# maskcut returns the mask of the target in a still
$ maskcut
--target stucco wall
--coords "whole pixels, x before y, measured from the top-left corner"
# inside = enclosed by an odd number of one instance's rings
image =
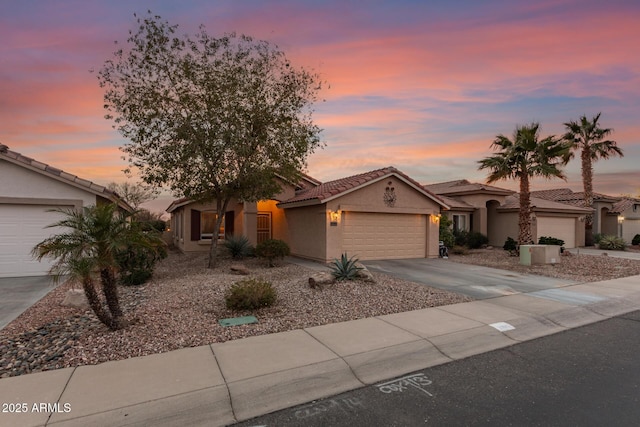
[[[96,205],[96,195],[92,193],[73,186],[51,177],[45,176],[39,173],[11,163],[4,160],[0,160],[0,182],[4,183],[0,189],[0,197],[11,198],[36,199],[54,199],[77,200],[82,202],[82,206]]]
[[[327,241],[326,232],[328,221],[328,215],[324,204],[303,207],[286,209],[284,212],[289,229],[289,244],[292,255],[323,261],[327,260]]]
[[[290,235],[286,216],[285,215],[285,210],[277,207],[278,200],[269,200],[267,201],[262,201],[258,202],[257,209],[258,212],[271,212],[271,220],[272,238],[282,240],[290,244]]]
[[[518,223],[518,212],[501,212],[493,215],[490,212],[488,216],[490,221],[489,228],[490,231],[489,236],[489,245],[497,247],[502,247],[507,239],[509,237],[510,237],[517,241],[519,232]]]

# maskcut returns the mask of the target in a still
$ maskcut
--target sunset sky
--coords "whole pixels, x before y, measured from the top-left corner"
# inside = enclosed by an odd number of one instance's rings
[[[101,184],[127,180],[121,171],[126,165],[118,148],[124,141],[104,117],[102,94],[94,71],[113,55],[115,40],[124,41],[135,22],[133,13],[145,14],[148,9],[179,26],[178,32],[193,34],[202,23],[212,36],[234,31],[276,43],[294,64],[315,70],[332,86],[321,94],[326,101],[316,105],[315,122],[323,129],[322,138],[327,147],[310,156],[308,174],[324,181],[392,165],[423,184],[463,178],[484,182],[487,173],[477,170],[477,161],[491,154],[490,145],[497,134],[511,135],[516,125],[540,121],[543,136],[563,134],[563,122],[602,113],[601,124],[614,129],[613,137],[624,151],[625,156],[595,163],[595,190],[614,195],[640,192],[640,1],[563,0],[543,1],[236,1],[89,1],[0,0],[0,142],[23,154]],[[579,165],[576,160],[566,168],[568,181],[534,181],[534,189],[564,186],[581,190]],[[158,212],[168,206],[169,195],[148,206]],[[516,189],[514,182],[499,182],[498,186]]]

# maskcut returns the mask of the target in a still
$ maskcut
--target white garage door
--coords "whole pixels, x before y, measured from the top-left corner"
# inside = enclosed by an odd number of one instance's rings
[[[48,225],[55,222],[60,218],[60,214],[46,211],[55,207],[53,206],[0,204],[0,277],[40,276],[47,274],[52,262],[44,258],[41,263],[31,257],[31,251],[34,246],[46,238],[56,233],[56,229],[44,228]]]
[[[542,217],[537,217],[537,234],[539,239],[541,236],[558,238],[564,240],[564,247],[569,248],[573,248],[576,246],[575,231],[575,218]]]
[[[360,260],[385,259],[420,258],[426,257],[427,227],[427,215],[421,215],[373,213],[345,212],[343,220],[343,250],[350,256],[356,255]]]

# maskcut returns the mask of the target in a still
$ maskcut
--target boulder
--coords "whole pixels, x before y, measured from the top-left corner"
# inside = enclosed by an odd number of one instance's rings
[[[322,290],[324,286],[335,283],[335,279],[333,275],[329,272],[319,272],[316,273],[308,279],[309,286],[313,289],[318,289]]]
[[[249,269],[245,266],[241,264],[231,264],[230,269],[232,274],[243,275],[248,275],[250,274]]]
[[[71,307],[84,310],[90,308],[84,292],[82,289],[71,289],[67,291],[64,299],[61,304],[62,306],[67,307]]]
[[[375,283],[375,280],[372,274],[362,263],[358,262],[357,264],[356,262],[356,267],[360,268],[357,273],[357,277],[361,279],[366,282]]]

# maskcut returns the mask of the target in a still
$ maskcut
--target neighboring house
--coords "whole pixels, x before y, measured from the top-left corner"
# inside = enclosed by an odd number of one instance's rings
[[[363,260],[380,259],[438,257],[438,231],[441,209],[449,209],[444,201],[403,173],[392,167],[381,169],[328,182],[322,183],[305,175],[297,186],[279,179],[283,191],[271,200],[256,202],[232,201],[225,216],[224,227],[216,231],[212,230],[211,224],[215,218],[215,203],[204,204],[182,199],[173,202],[167,210],[172,216],[171,223],[176,247],[185,252],[208,250],[212,238],[238,234],[244,235],[254,244],[268,238],[281,239],[288,243],[293,255],[325,262],[337,258],[344,252]]]
[[[593,204],[591,207],[594,209],[593,232],[595,234],[612,235],[622,237],[626,242],[630,244],[635,234],[640,234],[640,199],[628,197],[620,197],[610,196],[599,193],[594,193]],[[582,207],[585,207],[584,196],[584,192],[574,192],[567,188],[538,191],[531,193],[537,197]]]
[[[132,209],[114,193],[104,187],[12,151],[5,145],[0,145],[0,220],[0,277],[13,277],[46,275],[51,265],[51,260],[36,261],[31,255],[32,248],[39,242],[56,233],[58,229],[46,227],[62,218],[60,214],[47,211],[56,208],[77,208],[104,203],[117,203],[124,210]]]
[[[509,236],[517,240],[519,201],[518,194],[513,191],[479,183],[472,183],[466,180],[453,181],[426,185],[424,187],[441,197],[451,208],[446,214],[452,219],[454,230],[461,231],[477,231],[487,236],[490,245],[502,246]],[[532,216],[532,235],[536,241],[543,236],[556,237],[565,241],[565,247],[570,248],[584,245],[584,216],[592,210],[531,196]]]

